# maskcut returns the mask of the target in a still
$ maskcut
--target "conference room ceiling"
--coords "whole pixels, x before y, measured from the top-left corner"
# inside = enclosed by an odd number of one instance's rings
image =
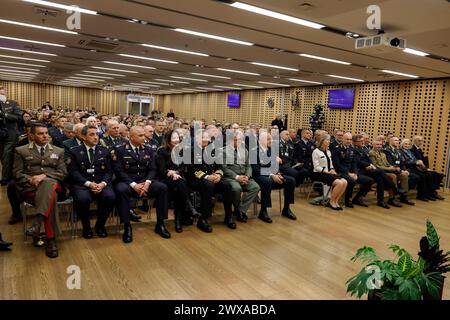
[[[326,26],[322,29],[315,29],[236,8],[222,1],[202,0],[177,1],[173,0],[58,0],[54,2],[96,11],[97,15],[81,13],[81,29],[71,34],[6,23],[10,21],[67,30],[66,21],[69,15],[66,10],[20,0],[2,0],[0,4],[0,78],[16,80],[152,93],[157,94],[235,89],[268,88],[287,86],[298,86],[404,80],[413,78],[384,72],[381,70],[389,70],[425,78],[450,77],[450,3],[444,0],[427,1],[419,0],[393,0],[389,1],[349,0],[345,1],[313,0],[296,1],[244,0],[247,4],[304,19]],[[367,7],[376,3],[381,9],[382,28],[386,35],[406,39],[407,47],[431,54],[424,57],[413,55],[396,48],[388,48],[382,53],[366,49],[355,49],[355,39],[345,35],[350,32],[363,36],[376,35],[376,31],[366,29]],[[190,30],[247,42],[254,45],[244,45],[176,31],[176,28]],[[298,54],[319,56],[351,63],[347,65],[305,57]],[[143,46],[144,44],[204,54],[196,55]],[[16,40],[23,39],[65,45],[61,47]],[[226,71],[222,69],[244,71],[248,74]],[[20,59],[16,57],[44,60],[49,62]],[[350,80],[329,76],[334,75],[356,79]],[[144,58],[158,59],[167,61],[148,60]],[[25,51],[12,51],[7,49],[17,49]],[[55,54],[50,56],[41,53]]]

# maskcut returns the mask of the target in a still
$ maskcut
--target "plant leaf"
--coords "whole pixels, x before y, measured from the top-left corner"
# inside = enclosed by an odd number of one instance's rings
[[[405,254],[401,256],[398,262],[398,265],[403,274],[407,274],[411,271],[412,267],[412,262],[411,258],[409,254]]]
[[[359,259],[360,260],[369,264],[371,264],[377,261],[379,261],[379,257],[377,256],[376,252],[373,248],[365,246],[363,247],[358,249],[356,253],[350,260],[354,262]]]
[[[430,248],[431,247],[435,247],[439,248],[439,240],[440,240],[436,230],[430,220],[427,220],[426,224],[427,228],[427,236]]]

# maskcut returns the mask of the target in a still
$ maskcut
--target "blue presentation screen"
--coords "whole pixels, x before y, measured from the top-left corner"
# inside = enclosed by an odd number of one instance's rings
[[[240,107],[240,94],[228,94],[228,104],[227,102],[228,107]]]
[[[354,105],[354,100],[355,90],[353,89],[332,89],[334,90],[329,90],[328,99],[328,107],[332,109],[352,109]]]

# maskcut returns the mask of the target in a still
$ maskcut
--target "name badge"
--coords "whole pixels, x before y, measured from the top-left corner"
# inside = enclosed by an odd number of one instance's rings
[[[94,174],[95,170],[96,169],[87,169],[87,173],[90,174]]]
[[[396,163],[395,164],[399,165],[400,163],[400,161],[398,160],[394,162]]]
[[[59,156],[57,154],[53,153],[50,155],[50,159],[57,159],[55,160],[59,159]]]

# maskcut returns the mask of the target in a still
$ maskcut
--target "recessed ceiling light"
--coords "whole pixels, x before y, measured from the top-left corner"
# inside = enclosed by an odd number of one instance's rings
[[[185,80],[189,80],[203,82],[208,82],[208,81],[203,79],[189,78],[185,77],[173,76],[169,76],[172,78]]]
[[[236,8],[248,11],[262,15],[292,23],[316,29],[321,29],[325,27],[325,26],[317,23],[302,19],[294,17],[288,15],[273,11],[258,7],[243,3],[239,2],[235,2],[230,5]]]
[[[296,71],[298,72],[300,70],[293,68],[286,67],[275,65],[267,64],[255,62],[251,62],[251,64],[260,66],[272,68],[286,70],[292,71]]]
[[[158,81],[169,82],[178,83],[185,84],[189,84],[189,82],[187,82],[172,80],[158,79],[154,79]]]
[[[262,81],[258,81],[258,83],[270,85],[276,86],[289,87],[291,86],[289,85],[277,83],[267,82]]]
[[[261,75],[257,73],[243,71],[230,69],[219,68],[215,68],[218,70],[228,72],[244,74],[259,76]]]
[[[24,23],[16,21],[3,19],[0,19],[0,23],[4,23],[17,25],[34,28],[46,30],[51,31],[66,33],[71,34],[78,34],[77,32],[54,28],[41,26],[32,24]]]
[[[45,68],[47,66],[41,65],[31,64],[16,62],[8,61],[4,60],[0,60],[0,63],[4,63],[18,65],[30,66],[37,67]]]
[[[94,82],[98,81],[102,82],[106,80],[99,79],[95,79],[85,78],[78,76],[71,76],[69,77],[68,78],[68,79],[72,79],[84,81],[89,82]]]
[[[196,88],[205,90],[214,91],[221,91],[221,90],[217,88],[203,87],[196,87]]]
[[[421,51],[409,48],[405,48],[403,51],[407,53],[416,55],[421,56],[427,56],[430,54],[422,51]]]
[[[74,74],[77,76],[92,78],[99,79],[107,79],[111,80],[115,78],[111,77],[108,77],[95,75],[85,74]]]
[[[214,87],[218,88],[229,89],[241,90],[243,89],[238,87],[226,86],[214,85]]]
[[[183,50],[171,48],[159,46],[146,44],[142,44],[142,46],[158,49],[163,50],[176,52],[188,54],[201,56],[205,56],[206,57],[210,55],[206,54],[192,51]]]
[[[76,12],[86,13],[87,14],[95,15],[98,13],[95,11],[81,8],[77,6],[70,5],[66,5],[47,1],[39,0],[24,0],[22,1],[27,2],[41,5],[51,7],[68,10]]]
[[[200,73],[196,73],[193,72],[189,74],[195,75],[209,77],[223,79],[232,79],[229,77],[221,76],[206,74]]]
[[[28,53],[41,55],[52,56],[57,56],[56,54],[52,54],[48,53],[40,52],[26,50],[16,49],[4,47],[0,47],[1,50],[5,50],[12,51]]]
[[[18,74],[9,72],[1,71],[0,72],[1,75],[13,77],[18,78],[35,78],[36,76],[37,75],[27,74]]]
[[[113,64],[116,65],[127,66],[139,68],[150,69],[154,70],[157,68],[147,66],[137,65],[133,64],[123,63],[108,61],[103,61],[103,63]]]
[[[48,63],[51,61],[38,59],[23,57],[14,56],[4,55],[0,55],[0,57],[7,58],[23,60],[26,60],[40,62]]]
[[[0,65],[0,68],[4,68],[17,69],[21,70],[36,71],[41,71],[38,69],[23,67],[10,66],[6,65]]]
[[[115,76],[124,77],[127,75],[119,74],[111,73],[99,72],[86,70],[82,72],[96,74],[104,75]]]
[[[108,68],[102,67],[92,66],[91,68],[99,69],[104,70],[116,71],[120,72],[131,73],[136,74],[140,72],[135,71],[126,70],[120,69]]]
[[[44,42],[32,40],[17,38],[4,36],[0,36],[0,38],[10,40],[25,42],[27,42],[39,44],[51,46],[61,47],[65,47],[65,45],[56,44],[54,43]]]
[[[351,63],[343,61],[327,58],[313,55],[307,54],[301,53],[303,54],[299,54],[300,56],[314,59],[331,62],[341,64],[347,65],[351,65]]]
[[[175,31],[184,33],[189,34],[195,35],[207,38],[234,43],[244,45],[250,46],[255,45],[252,43],[243,41],[214,35],[209,34],[195,31],[178,28],[175,29]]]
[[[30,71],[15,70],[0,68],[0,71],[7,72],[16,73],[33,74],[38,74],[38,72]]]
[[[140,81],[143,83],[155,84],[160,85],[168,85],[170,84],[157,82],[145,81]]]
[[[342,79],[354,81],[360,82],[364,82],[364,80],[353,78],[341,76],[335,75],[327,75],[330,77]]]
[[[66,82],[81,83],[97,83],[97,81],[87,81],[78,79],[68,78],[60,81],[62,82]]]
[[[382,72],[391,74],[398,75],[406,77],[414,78],[418,78],[420,77],[415,75],[403,73],[389,70],[381,70]]]
[[[132,58],[138,59],[142,59],[152,61],[165,63],[174,64],[178,64],[178,62],[168,60],[164,60],[160,59],[152,58],[141,56],[132,55],[126,54],[119,54],[120,56]]]
[[[321,85],[324,83],[312,81],[300,79],[292,78],[291,78],[288,80],[299,82],[301,82],[313,84],[317,84]]]
[[[235,83],[233,85],[239,86],[240,87],[244,87],[253,88],[260,89],[264,87],[259,86],[250,85],[244,84],[239,84]]]

